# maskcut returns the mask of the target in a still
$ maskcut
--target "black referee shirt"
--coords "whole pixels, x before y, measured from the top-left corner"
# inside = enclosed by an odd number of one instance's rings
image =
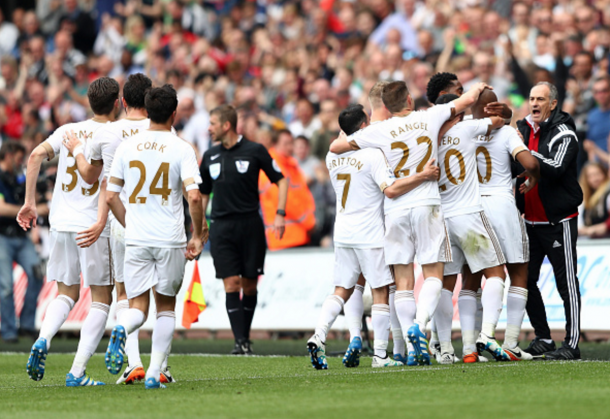
[[[204,153],[200,169],[202,181],[199,187],[201,193],[208,195],[213,192],[214,194],[212,205],[211,218],[216,219],[231,216],[254,214],[258,213],[260,204],[258,188],[259,174],[262,169],[271,181],[276,183],[283,178],[280,168],[273,160],[264,146],[241,137],[237,144],[228,150],[221,145],[214,146]]]

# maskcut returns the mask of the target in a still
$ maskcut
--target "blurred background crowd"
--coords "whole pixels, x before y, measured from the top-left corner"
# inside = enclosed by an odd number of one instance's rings
[[[430,107],[426,93],[427,82],[435,72],[454,72],[465,87],[481,80],[493,86],[500,100],[509,104],[514,112],[513,122],[526,116],[529,88],[539,81],[551,81],[558,86],[560,106],[576,119],[581,148],[579,171],[585,195],[579,233],[584,237],[602,237],[608,234],[606,224],[610,207],[609,152],[610,116],[610,0],[301,0],[2,0],[0,18],[0,141],[15,140],[24,147],[22,160],[58,126],[90,117],[86,94],[89,83],[99,76],[110,76],[122,83],[130,73],[145,72],[157,86],[169,82],[178,90],[179,106],[175,127],[181,137],[192,143],[200,156],[209,148],[208,111],[223,102],[235,105],[239,113],[238,133],[269,148],[285,173],[290,173],[289,222],[295,231],[286,242],[269,242],[271,249],[308,245],[331,246],[335,199],[324,162],[330,141],[338,135],[337,114],[350,103],[362,103],[368,110],[367,93],[377,80],[405,79],[419,109]],[[55,171],[52,161],[47,167],[39,188],[41,203],[49,199]],[[261,182],[262,211],[276,197],[264,178]],[[3,160],[13,159],[0,168],[21,165],[14,153],[0,154]]]

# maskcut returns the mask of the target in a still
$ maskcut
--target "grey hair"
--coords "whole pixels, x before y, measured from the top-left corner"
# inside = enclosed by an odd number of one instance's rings
[[[536,86],[547,86],[550,92],[549,97],[550,102],[551,102],[558,99],[558,91],[556,87],[552,84],[548,82],[543,81],[536,84]]]

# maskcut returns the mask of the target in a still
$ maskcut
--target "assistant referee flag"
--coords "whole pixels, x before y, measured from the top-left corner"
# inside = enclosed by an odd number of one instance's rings
[[[198,316],[206,309],[207,305],[204,298],[198,266],[198,261],[195,260],[195,264],[192,279],[185,297],[183,312],[182,326],[189,330],[194,322],[198,322]]]

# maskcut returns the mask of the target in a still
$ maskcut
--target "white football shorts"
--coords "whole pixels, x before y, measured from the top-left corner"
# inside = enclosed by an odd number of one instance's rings
[[[452,248],[453,262],[445,264],[444,275],[452,275],[460,273],[464,264],[468,264],[470,270],[474,273],[478,272],[484,269],[505,264],[505,259],[501,247],[494,231],[484,211],[474,213],[454,216],[446,219]]]
[[[520,215],[515,203],[514,198],[501,195],[484,195],[482,198],[482,203],[485,213],[489,220],[495,232],[500,244],[507,263],[512,264],[520,264],[529,262],[529,239],[527,234],[524,220]]]
[[[76,240],[77,233],[71,232],[51,231],[49,236],[50,250],[47,266],[47,281],[57,281],[69,286],[82,284],[80,276],[82,272],[84,287],[114,285],[114,279],[112,273],[112,265],[109,237],[100,237],[94,244],[87,248],[78,247]]]
[[[409,208],[400,213],[395,212],[385,215],[385,238],[384,242],[385,260],[388,265],[401,264],[405,265],[414,262],[415,256],[420,265],[430,264],[440,262],[448,262],[452,260],[450,243],[441,207],[439,204]]]
[[[125,278],[129,278],[124,283],[126,292],[128,299],[134,298],[148,291],[154,287],[158,293],[168,296],[177,296],[183,281],[186,260],[185,255],[186,248],[161,248],[130,246],[126,246],[125,256],[124,271]]]
[[[124,271],[125,249],[125,229],[119,222],[119,221],[113,218],[110,224],[111,228],[110,239],[110,243],[112,254],[113,266],[113,270],[115,281],[122,283],[124,282]]]
[[[381,288],[394,282],[389,267],[385,264],[384,252],[384,248],[367,248],[367,249],[343,247],[335,247],[334,285],[348,289],[353,288],[356,284],[361,272],[372,289]]]

